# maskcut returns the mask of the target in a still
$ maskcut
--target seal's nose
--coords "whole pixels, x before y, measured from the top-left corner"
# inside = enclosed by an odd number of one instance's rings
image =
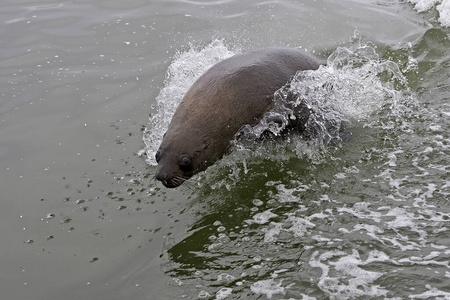
[[[160,181],[164,181],[167,180],[168,177],[166,172],[163,169],[159,168],[158,168],[155,175],[156,179]]]
[[[182,182],[177,184],[177,183],[173,181],[173,177],[172,179],[168,174],[168,173],[161,169],[158,169],[155,175],[156,179],[162,183],[165,187],[169,188],[173,188],[179,186]]]

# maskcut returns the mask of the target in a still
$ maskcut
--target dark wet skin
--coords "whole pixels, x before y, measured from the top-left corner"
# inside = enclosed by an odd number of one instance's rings
[[[192,86],[185,95],[174,115],[157,153],[156,158],[158,165],[155,178],[168,188],[177,187],[194,175],[206,169],[220,159],[229,151],[231,144],[239,130],[245,125],[254,126],[259,122],[266,112],[272,109],[274,101],[274,93],[290,81],[297,71],[304,70],[316,70],[320,66],[317,62],[296,49],[286,48],[267,48],[236,55],[222,61],[212,67],[201,76]]]

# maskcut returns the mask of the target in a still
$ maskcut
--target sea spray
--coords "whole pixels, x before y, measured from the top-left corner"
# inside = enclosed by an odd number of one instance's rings
[[[275,102],[274,109],[267,113],[257,126],[245,126],[239,134],[240,138],[234,141],[234,150],[228,158],[217,163],[220,169],[227,167],[231,170],[232,183],[240,180],[241,172],[245,175],[248,171],[246,161],[252,157],[261,159],[267,157],[277,160],[283,160],[295,157],[305,157],[313,163],[319,163],[327,153],[329,145],[338,146],[342,141],[343,135],[351,134],[351,126],[370,126],[372,121],[376,122],[379,113],[383,111],[398,117],[397,111],[402,111],[404,103],[409,101],[407,82],[396,63],[381,59],[376,51],[376,46],[368,42],[363,42],[361,37],[356,34],[347,46],[338,47],[329,57],[326,64],[314,71],[299,71],[290,82],[276,92],[274,96]],[[178,53],[169,67],[163,89],[156,99],[156,113],[151,116],[149,124],[143,138],[147,147],[140,152],[147,154],[149,165],[157,165],[154,156],[173,115],[184,94],[198,77],[214,64],[233,55],[238,51],[230,50],[222,40],[216,40],[201,49],[192,47],[188,51]],[[310,115],[306,117],[302,135],[289,135],[282,143],[277,140],[273,143],[268,139],[261,141],[267,132],[277,137],[295,117],[289,103],[308,109]]]

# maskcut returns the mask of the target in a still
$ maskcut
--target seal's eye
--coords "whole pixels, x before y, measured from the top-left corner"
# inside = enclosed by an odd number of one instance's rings
[[[161,154],[161,150],[158,150],[155,155],[155,159],[157,163],[159,162]]]
[[[191,161],[189,157],[186,155],[181,155],[179,161],[180,166],[189,166]]]

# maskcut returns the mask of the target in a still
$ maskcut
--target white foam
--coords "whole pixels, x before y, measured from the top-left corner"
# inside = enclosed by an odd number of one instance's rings
[[[271,212],[271,210],[267,210],[267,211],[262,212],[254,215],[252,220],[247,220],[247,223],[250,224],[254,223],[257,224],[263,224],[267,223],[270,219],[277,216],[277,215]]]
[[[450,27],[450,0],[409,0],[407,1],[413,4],[414,4],[414,8],[419,12],[423,12],[428,11],[433,8],[435,7],[439,13],[439,19],[438,19],[442,26],[449,27]]]
[[[436,5],[442,2],[442,0],[409,0],[407,1],[413,4],[414,4],[414,8],[419,12],[424,12],[429,10]]]
[[[200,291],[198,295],[198,299],[210,299],[211,297],[211,293],[210,295],[207,291],[201,290],[203,291]]]
[[[298,181],[294,181],[296,182],[291,182],[295,184],[295,187],[291,188],[286,187],[286,185],[282,184],[280,184],[276,185],[277,193],[277,199],[280,203],[295,202],[300,202],[301,200],[299,196],[299,193],[307,190],[310,188],[308,186],[304,185],[300,182]]]
[[[450,27],[450,0],[443,0],[440,5],[436,5],[438,6],[436,7],[440,14],[439,21],[442,25],[442,26],[449,27]]]
[[[221,288],[216,294],[216,300],[221,300],[226,298],[233,293],[233,289],[229,288]]]
[[[284,287],[282,287],[281,282],[276,282],[272,279],[267,279],[269,280],[264,280],[258,281],[254,283],[250,286],[251,291],[258,294],[264,294],[268,297],[267,298],[271,299],[273,295],[278,294],[285,294]]]
[[[335,251],[329,251],[319,255],[318,251],[313,254],[309,262],[310,266],[316,268],[320,268],[322,271],[318,285],[320,289],[330,296],[330,299],[350,299],[368,297],[379,297],[387,295],[388,291],[373,283],[380,277],[384,274],[378,272],[369,271],[359,266],[366,266],[374,262],[384,262],[389,259],[387,255],[379,251],[374,250],[369,253],[369,257],[364,261],[361,259],[358,251],[354,249],[350,255],[343,251],[333,250]]]
[[[222,273],[217,276],[217,281],[220,283],[226,283],[228,284],[236,280],[236,277],[230,274],[226,273]]]
[[[311,220],[316,218],[318,219],[325,218],[327,215],[323,213],[317,214],[307,217],[301,217],[295,216],[295,213],[288,213],[284,215],[288,217],[282,222],[284,223],[272,222],[270,224],[270,228],[263,228],[262,231],[265,235],[264,238],[264,242],[269,243],[277,240],[277,236],[281,234],[282,232],[291,234],[295,237],[302,237],[309,233],[309,229],[316,227],[315,225]]]
[[[270,279],[262,280],[255,282],[251,284],[250,288],[253,293],[266,295],[267,298],[271,300],[272,296],[278,294],[285,295],[285,290],[291,287],[294,284],[291,284],[285,287],[282,284],[282,280],[277,281],[276,283],[275,278],[277,278],[279,273],[283,273],[287,270],[277,270],[279,271],[274,271]]]
[[[340,214],[347,213],[359,218],[362,219],[366,218],[375,221],[376,223],[380,223],[381,221],[382,214],[380,212],[376,212],[369,209],[370,205],[371,204],[363,202],[361,203],[355,203],[352,208],[348,207],[345,206],[337,209],[337,210]]]
[[[420,294],[410,295],[409,296],[410,299],[439,299],[446,300],[450,299],[450,294],[449,292],[441,291],[428,285],[426,286],[429,290],[425,292]]]

